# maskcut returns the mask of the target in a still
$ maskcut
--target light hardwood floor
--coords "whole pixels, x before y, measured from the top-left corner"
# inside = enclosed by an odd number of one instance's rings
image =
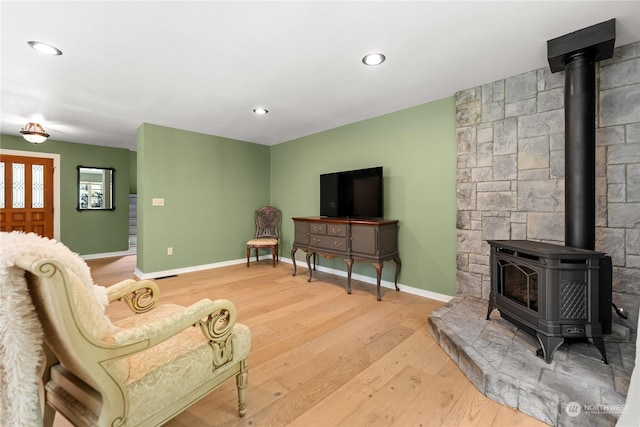
[[[541,422],[516,410],[495,403],[480,393],[432,338],[426,329],[427,315],[443,303],[384,288],[382,302],[375,301],[375,286],[353,281],[353,295],[346,294],[345,279],[320,272],[314,273],[314,281],[307,283],[307,269],[298,267],[298,276],[292,277],[292,265],[282,262],[274,269],[269,258],[253,263],[249,269],[243,264],[157,280],[161,290],[160,303],[169,301],[186,306],[202,298],[229,298],[238,308],[238,321],[249,326],[252,332],[252,346],[249,363],[248,411],[244,419],[237,416],[235,381],[231,380],[169,422],[167,426],[522,426],[544,426]],[[108,285],[133,276],[135,256],[88,261],[96,284]],[[108,307],[108,313],[114,320],[131,314],[123,303]],[[55,425],[59,427],[70,425],[58,416]]]

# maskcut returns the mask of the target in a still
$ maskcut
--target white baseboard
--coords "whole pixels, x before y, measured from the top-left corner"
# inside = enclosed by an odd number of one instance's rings
[[[108,258],[118,257],[125,256],[134,255],[138,252],[135,247],[133,247],[126,251],[112,252],[108,253],[88,254],[80,255],[81,258],[85,260]]]
[[[148,273],[144,273],[136,268],[134,275],[140,279],[154,279],[192,272],[246,263],[246,258],[234,260],[189,267]],[[405,285],[399,283],[398,286],[401,291],[414,295],[439,301],[446,302],[450,301],[454,297],[451,296]],[[317,270],[323,272],[346,278],[346,271],[317,266]],[[376,278],[358,274],[352,274],[352,279],[366,283],[376,285]],[[381,287],[391,289],[395,289],[394,283],[386,280],[381,280]],[[292,259],[280,257],[279,261],[293,264]],[[299,260],[296,264],[300,264]]]

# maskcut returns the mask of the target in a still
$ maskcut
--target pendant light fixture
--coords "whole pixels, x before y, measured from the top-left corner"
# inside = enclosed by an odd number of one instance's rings
[[[31,122],[26,124],[20,132],[27,141],[34,144],[39,144],[45,142],[50,135],[46,133],[44,129],[40,124]]]

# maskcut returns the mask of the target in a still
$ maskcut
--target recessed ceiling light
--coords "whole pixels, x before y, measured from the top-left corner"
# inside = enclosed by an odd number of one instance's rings
[[[62,51],[55,47],[49,44],[43,42],[35,41],[28,41],[27,43],[34,49],[39,52],[50,55],[57,56],[62,55]]]
[[[258,115],[264,115],[268,113],[269,112],[266,108],[258,107],[253,109],[253,112]]]
[[[385,55],[381,53],[371,53],[366,55],[362,58],[362,62],[366,65],[371,66],[379,65],[385,61]]]

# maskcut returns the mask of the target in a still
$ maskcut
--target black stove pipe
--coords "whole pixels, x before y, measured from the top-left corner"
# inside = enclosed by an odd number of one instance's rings
[[[565,71],[565,245],[588,250],[595,250],[595,140],[596,118],[596,90],[595,63],[613,56],[615,40],[615,18],[608,21],[570,33],[547,42],[549,66],[552,72]]]
[[[583,51],[569,57],[565,62],[565,245],[573,247],[591,250],[595,249],[595,127],[595,69],[592,52]]]

